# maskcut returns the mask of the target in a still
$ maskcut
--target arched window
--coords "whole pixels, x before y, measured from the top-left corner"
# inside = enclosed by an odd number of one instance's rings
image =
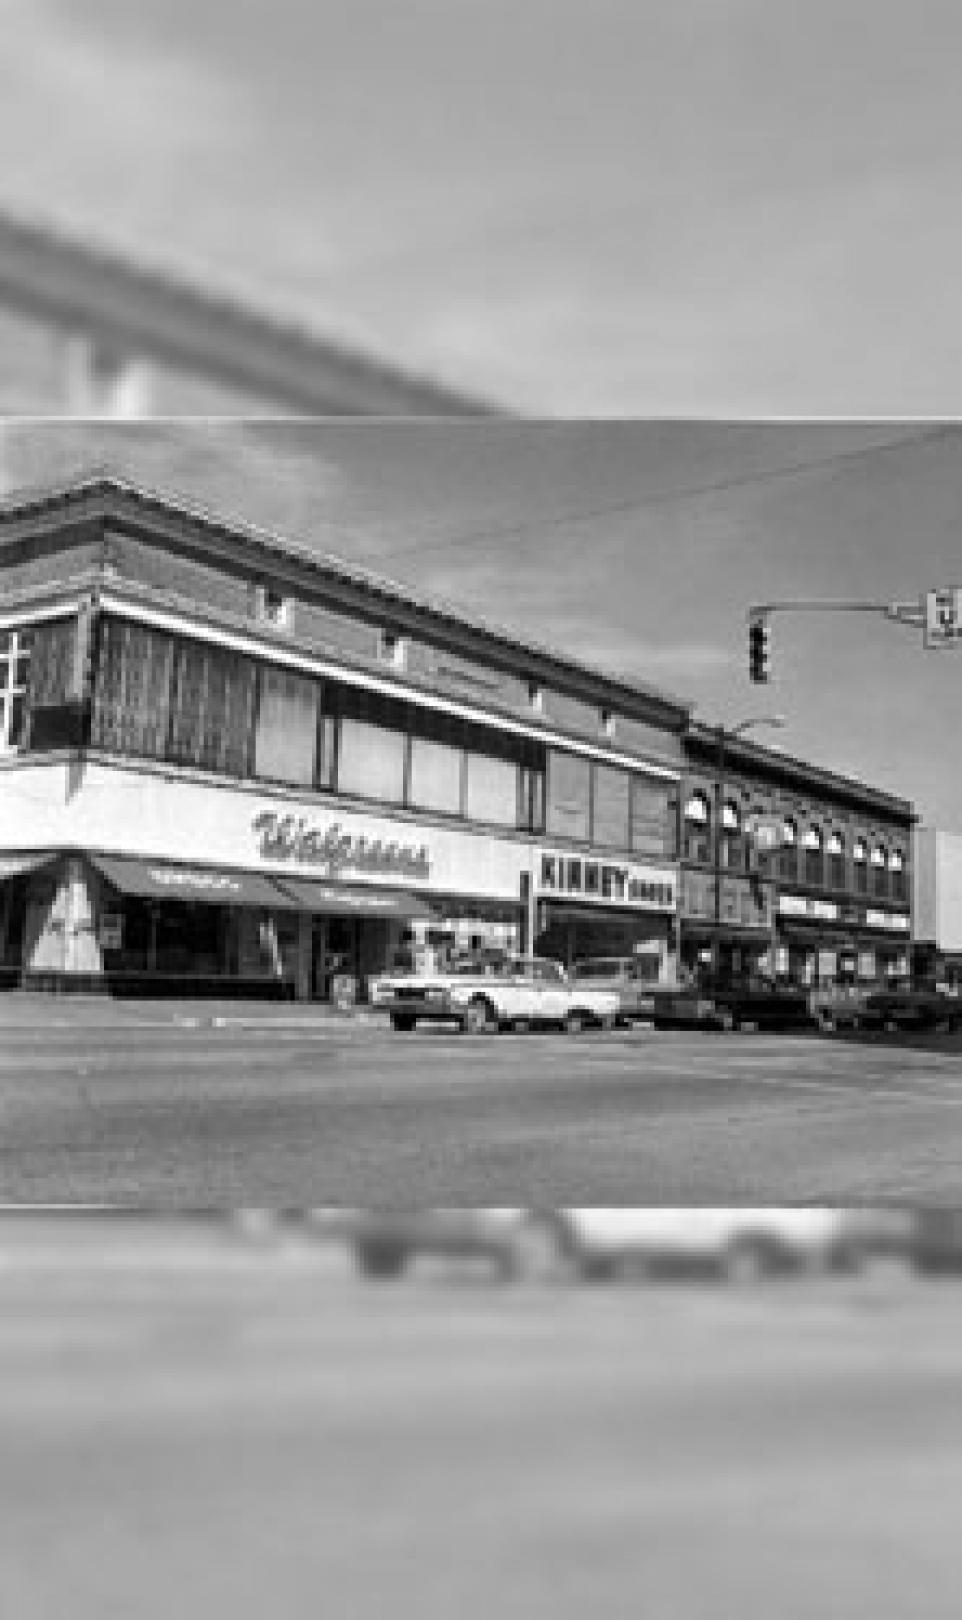
[[[796,822],[789,816],[783,820],[781,831],[781,847],[778,859],[778,875],[781,880],[797,881],[798,873],[798,831]]]
[[[684,811],[684,854],[687,859],[707,863],[713,859],[711,844],[711,810],[709,800],[703,792],[695,791],[686,801]]]
[[[829,836],[827,843],[827,848],[829,867],[829,883],[833,889],[842,889],[845,885],[845,847],[843,835],[838,830],[833,830]]]
[[[722,827],[721,850],[721,863],[724,867],[736,870],[743,869],[745,862],[745,846],[742,834],[742,819],[739,805],[734,800],[726,800],[722,806],[721,819]]]
[[[823,842],[821,829],[814,825],[809,827],[804,836],[805,866],[805,883],[820,886],[824,881]]]
[[[868,852],[866,843],[863,838],[856,838],[853,847],[853,867],[856,893],[865,895],[868,891]]]

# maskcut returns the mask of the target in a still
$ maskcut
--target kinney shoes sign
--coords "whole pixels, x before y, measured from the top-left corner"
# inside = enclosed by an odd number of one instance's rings
[[[266,857],[291,859],[319,867],[332,877],[344,871],[384,873],[424,879],[430,877],[430,861],[427,847],[403,844],[349,834],[337,823],[321,828],[311,824],[303,817],[264,812],[254,819],[253,828],[259,839],[261,854]]]

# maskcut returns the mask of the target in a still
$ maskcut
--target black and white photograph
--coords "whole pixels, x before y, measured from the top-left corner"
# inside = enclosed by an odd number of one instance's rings
[[[959,588],[952,585],[962,481],[962,432],[951,424],[398,422],[9,424],[4,431],[2,805],[0,812],[5,1129],[0,1147],[0,1193],[7,1201],[309,1206],[333,1202],[453,1204],[952,1201],[962,1140],[962,795],[953,751]]]
[[[962,799],[955,701],[962,667],[961,102],[962,13],[947,0],[406,0],[0,0],[0,1175],[0,1614],[20,1620],[293,1617],[811,1616],[947,1619],[960,1611],[962,1212]]]

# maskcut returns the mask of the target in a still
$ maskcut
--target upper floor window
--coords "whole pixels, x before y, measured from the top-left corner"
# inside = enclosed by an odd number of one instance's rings
[[[395,668],[401,669],[405,667],[407,659],[407,647],[405,638],[397,633],[385,630],[381,632],[379,645],[381,658]]]
[[[903,853],[897,849],[891,853],[888,862],[892,897],[899,900],[905,900],[907,892],[906,877]]]
[[[832,888],[843,889],[845,882],[845,860],[844,839],[839,832],[833,831],[828,838],[827,847],[829,870],[829,881]]]
[[[861,894],[868,894],[868,853],[866,844],[863,839],[856,839],[853,848],[853,866],[855,890]]]
[[[888,892],[887,852],[884,846],[878,845],[872,849],[870,861],[873,873],[872,893],[877,898],[885,897]]]
[[[782,822],[781,835],[781,844],[778,860],[778,875],[780,879],[797,882],[798,868],[798,834],[796,822],[791,818],[787,818]]]
[[[19,748],[25,742],[26,701],[33,633],[30,629],[0,630],[0,753]]]
[[[722,867],[740,870],[744,862],[744,843],[742,833],[742,821],[739,807],[734,801],[726,800],[722,807],[722,819],[720,857]]]
[[[804,835],[804,880],[806,884],[821,885],[824,881],[823,840],[821,829],[812,825]]]
[[[703,792],[697,791],[690,796],[686,802],[684,810],[684,853],[686,858],[703,862],[711,861],[711,810],[708,798]]]

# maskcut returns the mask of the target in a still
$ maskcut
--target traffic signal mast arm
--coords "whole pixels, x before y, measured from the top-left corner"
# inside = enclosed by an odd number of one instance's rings
[[[788,600],[754,605],[748,610],[749,623],[765,620],[775,613],[796,612],[863,612],[880,614],[891,620],[911,624],[917,627],[924,627],[926,620],[926,605],[924,600],[912,603],[893,603],[858,601]]]
[[[928,591],[919,601],[906,603],[857,600],[786,600],[755,604],[748,610],[749,632],[749,673],[753,683],[764,684],[770,680],[770,618],[777,613],[868,613],[882,616],[891,621],[922,629],[926,648],[933,649],[962,644],[962,587]]]

